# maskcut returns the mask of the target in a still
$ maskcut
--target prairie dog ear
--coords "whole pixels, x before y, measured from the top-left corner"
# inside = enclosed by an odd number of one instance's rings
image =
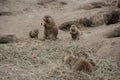
[[[74,54],[70,51],[68,50],[65,52],[65,56],[69,55],[73,55]]]

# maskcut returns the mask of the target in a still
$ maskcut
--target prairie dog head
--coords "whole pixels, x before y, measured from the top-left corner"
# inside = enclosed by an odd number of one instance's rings
[[[77,58],[76,55],[75,57],[71,51],[67,51],[65,52],[64,63],[69,65],[71,67],[75,62]]]
[[[46,23],[53,23],[54,22],[52,17],[49,15],[47,15],[43,17],[43,21]]]
[[[38,29],[34,29],[34,33],[39,33],[39,30]]]
[[[71,25],[70,30],[72,32],[78,31],[77,30],[77,26],[75,25]]]
[[[65,56],[69,56],[74,54],[70,51],[68,49],[65,53]]]

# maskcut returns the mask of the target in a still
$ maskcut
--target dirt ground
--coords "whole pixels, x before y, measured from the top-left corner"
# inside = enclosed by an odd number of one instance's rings
[[[59,30],[58,40],[56,41],[52,41],[48,40],[44,41],[31,39],[29,38],[28,34],[30,30],[38,28],[40,32],[39,34],[39,38],[40,40],[43,36],[43,28],[40,24],[44,15],[51,15],[54,19],[57,25],[58,26],[63,23],[68,21],[72,21],[78,19],[91,16],[91,15],[95,15],[96,13],[109,6],[113,6],[116,5],[115,0],[0,0],[0,15],[1,13],[2,12],[6,12],[6,14],[0,16],[0,33],[14,33],[20,40],[21,41],[5,44],[0,44],[0,80],[120,80],[120,37],[116,37],[108,38],[107,35],[113,30],[117,27],[120,27],[120,22],[118,22],[114,24],[108,25],[104,24],[99,26],[93,27],[87,27],[81,26],[80,31],[81,29],[82,35],[80,35],[80,40],[76,41],[72,41],[70,35],[68,31],[65,31]],[[93,67],[93,69],[91,73],[89,73],[82,71],[78,73],[74,72],[65,66],[63,62],[64,53],[66,50],[70,50],[74,52],[76,56],[82,56],[85,54],[89,56],[96,64],[97,65]],[[104,2],[105,4],[102,3],[102,7],[98,8],[92,7],[94,6],[89,4],[93,2]]]

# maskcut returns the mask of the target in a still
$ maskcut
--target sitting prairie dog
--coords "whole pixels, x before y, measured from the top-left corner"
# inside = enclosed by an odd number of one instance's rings
[[[44,28],[44,39],[50,39],[55,40],[59,38],[57,38],[58,34],[58,27],[57,27],[55,22],[53,18],[49,15],[47,15],[43,17],[43,22],[41,24]]]
[[[38,39],[39,30],[37,29],[35,29],[29,32],[29,37],[32,38]]]
[[[64,60],[64,64],[69,65],[72,70],[75,71],[81,71],[82,70],[90,72],[92,71],[92,66],[91,61],[90,63],[87,59],[83,58],[79,58],[74,55],[73,54],[72,52],[68,51],[66,51],[65,54]]]
[[[76,25],[71,25],[70,29],[70,33],[73,40],[79,40],[80,33],[79,30]]]

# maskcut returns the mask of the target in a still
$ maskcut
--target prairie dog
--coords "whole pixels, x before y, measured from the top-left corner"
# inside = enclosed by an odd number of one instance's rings
[[[92,69],[92,65],[87,59],[83,58],[79,58],[75,56],[72,52],[68,51],[65,52],[64,63],[68,65],[69,65],[72,70],[77,71],[81,71],[82,70],[90,72]]]
[[[41,24],[44,28],[44,39],[49,39],[56,40],[58,35],[58,28],[55,23],[52,17],[48,15],[46,15],[45,17],[44,15],[43,22]]]
[[[80,34],[78,29],[76,25],[71,25],[70,29],[70,33],[73,40],[79,40],[79,38]]]
[[[35,29],[29,32],[29,37],[32,38],[38,39],[39,30],[37,29]]]

